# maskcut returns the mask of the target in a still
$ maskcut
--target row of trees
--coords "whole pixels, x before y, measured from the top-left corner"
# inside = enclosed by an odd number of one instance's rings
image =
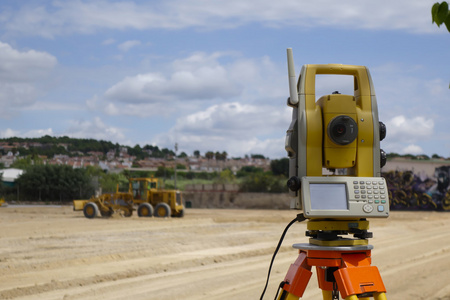
[[[80,139],[70,138],[66,136],[60,137],[52,137],[47,135],[39,138],[21,138],[15,137],[0,139],[0,142],[5,142],[12,146],[17,144],[21,145],[12,149],[13,153],[19,152],[21,156],[31,156],[36,157],[41,154],[48,157],[52,157],[59,154],[71,156],[79,155],[80,152],[86,155],[90,152],[100,152],[104,155],[113,150],[118,156],[121,149],[126,149],[128,154],[135,157],[138,161],[149,157],[160,158],[168,158],[177,156],[181,158],[188,156],[184,151],[177,155],[173,150],[166,148],[161,149],[157,146],[149,145],[140,146],[136,145],[133,147],[116,144],[108,141],[89,139]],[[229,157],[226,151],[218,152],[208,151],[203,155],[208,159],[212,159],[224,161]],[[194,150],[193,155],[198,158],[202,156],[199,150]],[[252,154],[251,158],[266,158],[261,154]],[[3,154],[7,154],[7,150],[2,150]]]
[[[74,169],[68,166],[42,165],[37,165],[31,167],[19,177],[16,183],[23,198],[29,200],[54,200],[62,201],[67,199],[88,198],[93,194],[94,188],[89,177],[86,169]]]
[[[158,146],[146,145],[143,147],[137,145],[133,147],[120,145],[109,141],[90,139],[80,139],[70,138],[66,136],[60,137],[52,137],[47,135],[39,138],[21,138],[15,137],[0,139],[0,142],[5,142],[12,146],[16,144],[23,145],[27,144],[29,147],[19,146],[13,149],[13,153],[19,152],[21,156],[35,155],[44,155],[48,157],[52,157],[55,155],[60,154],[72,156],[81,153],[86,155],[90,152],[100,152],[105,155],[110,151],[115,151],[118,156],[120,149],[126,148],[128,153],[129,154],[138,158],[136,159],[143,159],[147,157],[151,157],[162,158],[170,156],[175,156],[175,152],[169,149],[165,148],[160,149]],[[6,154],[5,149],[2,154]]]

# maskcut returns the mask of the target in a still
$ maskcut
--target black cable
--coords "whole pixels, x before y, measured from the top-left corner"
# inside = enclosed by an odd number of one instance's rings
[[[296,218],[291,221],[284,230],[281,236],[277,246],[272,257],[271,262],[269,266],[266,283],[263,291],[261,295],[260,300],[262,300],[268,286],[271,270],[276,256],[280,248],[286,234],[289,228],[296,222],[301,222],[305,220],[307,220],[306,219],[303,214],[298,214]]]

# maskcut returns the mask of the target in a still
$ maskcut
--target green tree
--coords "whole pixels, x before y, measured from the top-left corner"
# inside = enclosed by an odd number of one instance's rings
[[[199,150],[195,150],[193,153],[196,158],[199,158],[200,156],[200,151]]]
[[[31,200],[52,201],[70,201],[74,199],[87,198],[93,194],[93,189],[90,183],[90,180],[85,169],[74,169],[69,166],[43,165],[34,165],[30,167],[18,178],[17,183],[20,187],[21,193],[21,199]]]
[[[258,173],[253,173],[248,176],[246,176],[240,185],[240,191],[245,192],[254,192],[265,193],[263,192],[277,193],[286,192],[287,190],[285,180],[278,176],[274,176],[267,172],[260,172]]]
[[[187,172],[186,173],[186,179],[192,180],[192,179],[196,178],[196,176],[195,172],[189,171]]]
[[[170,177],[174,174],[174,170],[170,168],[170,169],[163,166],[159,166],[157,169],[157,171],[155,173],[155,177],[160,178],[165,178],[163,179]]]
[[[387,159],[391,159],[396,157],[400,157],[401,155],[397,153],[393,152],[389,153],[386,155]]]
[[[222,160],[221,153],[217,151],[214,153],[214,156],[215,160]]]
[[[221,154],[221,156],[222,160],[226,161],[228,154],[227,152],[223,151]]]
[[[448,2],[444,1],[441,3],[436,2],[432,7],[431,11],[432,23],[436,23],[438,27],[444,23],[446,26],[448,31],[450,32],[450,12]],[[449,90],[450,88],[450,82],[449,84]]]
[[[185,158],[189,156],[185,153],[185,152],[181,152],[178,156],[180,158]]]
[[[230,183],[234,183],[236,180],[236,178],[232,171],[230,169],[226,169],[222,171],[221,171],[219,175],[219,178],[215,181],[217,181],[217,183],[225,184]]]
[[[448,2],[444,1],[441,3],[436,2],[432,7],[431,11],[432,23],[436,23],[436,24],[439,28],[444,23],[447,28],[447,29],[450,33],[450,14]]]
[[[165,157],[166,158],[170,156],[172,157],[175,156],[175,152],[167,148],[163,148],[161,151],[162,155],[161,157]]]
[[[25,170],[29,168],[33,165],[33,161],[31,157],[32,156],[27,156],[27,157],[19,159],[15,161],[11,164],[11,168],[15,168]]]
[[[177,163],[176,165],[176,169],[179,170],[187,170],[187,167],[183,164],[181,164]]]
[[[253,166],[243,166],[237,173],[237,177],[240,178],[249,176],[255,173],[262,173],[265,171],[261,168],[260,168]]]
[[[213,159],[214,157],[214,152],[210,151],[209,151],[205,153],[205,157],[209,160]]]
[[[272,173],[275,175],[283,175],[286,177],[290,176],[289,175],[289,159],[287,158],[281,158],[283,159],[273,160],[272,160],[270,164]]]
[[[105,193],[112,193],[116,192],[117,188],[118,185],[123,187],[127,185],[128,181],[124,174],[120,173],[103,173],[99,180],[99,183],[102,188],[102,192]]]
[[[140,145],[136,144],[133,148],[128,147],[127,150],[129,155],[134,156],[136,156],[136,159],[141,160],[149,156],[147,152],[144,152]]]

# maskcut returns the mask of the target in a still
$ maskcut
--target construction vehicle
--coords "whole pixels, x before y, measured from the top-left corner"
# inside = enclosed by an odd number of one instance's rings
[[[99,214],[104,217],[108,217],[118,213],[123,216],[130,217],[137,206],[137,213],[139,217],[183,217],[184,213],[184,207],[181,192],[177,190],[171,190],[161,189],[160,182],[157,178],[130,178],[128,192],[119,192],[118,187],[115,193],[108,193],[92,197],[88,200],[73,200],[74,211],[83,211],[85,218],[94,218]]]

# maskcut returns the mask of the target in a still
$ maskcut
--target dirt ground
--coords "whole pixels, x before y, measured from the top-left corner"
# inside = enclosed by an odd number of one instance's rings
[[[188,209],[183,219],[139,218],[135,215],[130,218],[115,217],[107,219],[86,219],[81,212],[73,212],[71,207],[0,207],[0,299],[184,299],[188,300],[215,299],[259,299],[264,286],[271,257],[281,234],[288,222],[295,217],[296,212],[287,210],[246,210]],[[371,220],[371,229],[375,237],[369,241],[374,246],[372,263],[378,267],[387,289],[387,299],[450,299],[450,213],[426,212],[392,212],[388,220]],[[265,299],[273,299],[278,285],[282,281],[289,266],[297,258],[297,251],[290,245],[307,242],[305,223],[297,223],[291,227],[275,262]],[[322,299],[314,272],[303,299]]]

